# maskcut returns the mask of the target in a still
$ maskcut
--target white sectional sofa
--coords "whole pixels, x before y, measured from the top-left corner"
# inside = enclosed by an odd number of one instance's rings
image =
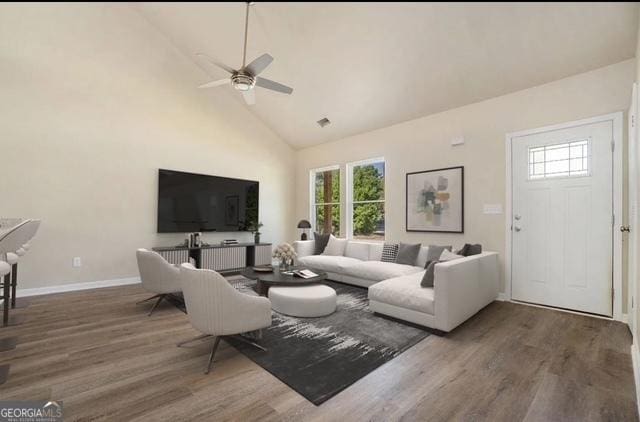
[[[314,255],[315,240],[293,242],[300,264],[326,272],[329,279],[368,288],[369,304],[370,309],[378,313],[446,332],[449,332],[497,298],[499,278],[498,269],[498,255],[494,252],[484,252],[480,254],[441,263],[435,265],[433,288],[420,287],[424,272],[429,247],[423,246],[414,266],[381,261],[383,244],[379,243],[349,241],[345,249],[344,256]]]

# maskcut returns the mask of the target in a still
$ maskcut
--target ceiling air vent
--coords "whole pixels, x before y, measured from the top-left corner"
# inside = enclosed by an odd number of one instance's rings
[[[329,119],[325,117],[317,121],[318,125],[322,128],[323,128],[331,123]]]

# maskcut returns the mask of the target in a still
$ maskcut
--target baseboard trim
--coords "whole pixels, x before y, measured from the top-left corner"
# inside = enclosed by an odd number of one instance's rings
[[[635,342],[631,346],[631,352],[633,368],[634,379],[635,383],[636,397],[636,401],[638,409],[638,413],[640,414],[640,356],[638,347]]]
[[[66,284],[62,285],[36,288],[22,289],[17,289],[16,297],[26,297],[68,292],[85,290],[135,284],[140,283],[140,277],[131,277],[129,278],[115,279],[90,282]]]

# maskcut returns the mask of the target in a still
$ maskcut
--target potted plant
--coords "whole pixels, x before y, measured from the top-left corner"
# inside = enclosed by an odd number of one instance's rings
[[[262,226],[263,228],[263,223],[254,221],[250,223],[248,227],[249,231],[253,233],[254,237],[254,242],[257,244],[261,243],[260,242],[260,235],[261,235],[260,231],[259,231]]]

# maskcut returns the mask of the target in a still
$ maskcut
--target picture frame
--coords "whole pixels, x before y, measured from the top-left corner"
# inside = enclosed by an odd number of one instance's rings
[[[407,232],[429,232],[452,233],[464,233],[464,165],[437,169],[406,173],[406,186],[405,207],[406,215],[405,226]]]

